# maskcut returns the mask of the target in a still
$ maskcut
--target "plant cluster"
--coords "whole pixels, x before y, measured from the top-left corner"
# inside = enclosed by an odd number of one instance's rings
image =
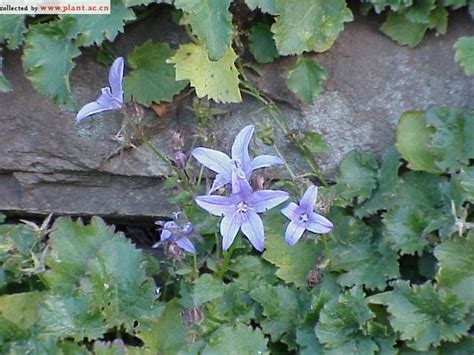
[[[250,157],[248,150],[253,131],[253,126],[245,127],[236,138],[230,159],[223,153],[206,148],[195,148],[192,154],[196,160],[218,173],[214,183],[207,183],[212,194],[200,195],[202,174],[193,177],[190,161],[180,168],[188,180],[179,182],[179,177],[169,177],[170,198],[181,208],[172,221],[158,223],[160,240],[153,246],[162,250],[157,260],[146,251],[138,250],[129,240],[96,217],[86,224],[59,217],[50,230],[47,221],[40,227],[31,224],[0,224],[0,350],[5,353],[128,353],[132,354],[181,353],[273,353],[293,351],[304,354],[334,353],[341,354],[404,354],[422,352],[471,354],[474,347],[474,341],[469,332],[474,322],[474,236],[473,232],[474,170],[470,163],[474,157],[474,114],[444,107],[434,107],[426,111],[408,111],[401,116],[397,129],[396,144],[384,153],[380,164],[371,153],[352,152],[344,158],[333,186],[319,188],[320,195],[316,203],[316,188],[303,177],[275,180],[251,171],[259,167],[255,162],[282,163],[279,158],[267,156]],[[288,199],[294,200],[281,210],[272,208]],[[300,188],[309,184],[309,188],[298,202]],[[235,237],[240,229],[250,242]],[[326,215],[332,223],[316,213],[314,209]],[[224,155],[226,159],[214,160],[215,155]],[[311,217],[318,229],[312,230]]]

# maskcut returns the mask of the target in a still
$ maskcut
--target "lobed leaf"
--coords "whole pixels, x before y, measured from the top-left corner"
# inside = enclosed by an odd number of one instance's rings
[[[426,32],[430,26],[429,23],[419,23],[410,21],[404,13],[390,13],[388,16],[386,21],[381,25],[380,30],[393,40],[402,45],[406,45],[412,48],[416,47],[422,40]]]
[[[270,63],[279,56],[272,33],[269,25],[265,23],[259,22],[250,28],[249,38],[249,49],[252,54],[257,62],[262,63]]]
[[[13,50],[18,49],[23,42],[24,38],[24,34],[28,31],[25,25],[25,15],[12,15],[2,14],[2,21],[0,21],[0,43],[6,42],[7,48]]]
[[[251,10],[256,10],[254,9],[258,8],[263,12],[270,13],[268,14],[275,15],[276,13],[276,0],[245,0],[246,3]]]
[[[227,48],[224,54],[219,60],[214,62],[209,60],[206,50],[202,47],[192,44],[181,45],[174,56],[167,61],[176,65],[176,80],[189,80],[191,85],[195,88],[197,97],[201,98],[205,96],[217,102],[240,102],[242,100],[239,88],[239,74],[234,63],[237,57],[234,51],[231,47]]]
[[[267,340],[262,332],[258,327],[254,329],[250,326],[242,324],[238,324],[233,326],[227,325],[220,328],[212,335],[202,353],[204,355],[237,354],[262,354],[267,353]]]

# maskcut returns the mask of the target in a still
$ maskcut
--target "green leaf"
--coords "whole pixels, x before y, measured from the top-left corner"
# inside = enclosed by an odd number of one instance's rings
[[[102,15],[97,14],[92,16],[90,15],[69,15],[61,16],[60,24],[65,27],[65,31],[69,34],[68,39],[78,39],[78,43],[83,46],[99,45],[105,40],[114,41],[119,32],[123,32],[124,26],[127,21],[131,21],[136,18],[133,10],[125,6],[121,0],[111,0],[111,7],[110,14]]]
[[[383,215],[383,221],[385,228],[383,234],[394,248],[402,254],[413,254],[416,252],[421,254],[424,248],[428,243],[426,236],[425,230],[428,225],[428,220],[423,211],[409,207],[402,207],[402,208],[391,210]]]
[[[459,181],[459,184],[461,187],[466,193],[466,198],[469,202],[474,203],[474,167],[468,167],[470,168],[462,169],[458,177]]]
[[[430,24],[420,23],[416,23],[412,22],[407,18],[405,14],[394,13],[390,13],[385,21],[380,28],[381,31],[388,36],[393,40],[402,45],[407,45],[412,48],[416,47],[422,40],[426,31],[428,30]]]
[[[181,317],[182,307],[174,300],[168,303],[167,303],[163,312],[159,317],[150,321],[149,328],[139,331],[136,336],[144,342],[144,348],[150,350],[155,354],[166,354],[187,353],[186,350],[189,345],[188,330],[183,326]]]
[[[309,150],[310,152],[314,154],[323,153],[328,152],[329,148],[326,142],[322,136],[319,133],[310,131],[303,131],[304,139],[302,142],[305,148]]]
[[[339,34],[343,29],[345,22],[351,21],[353,17],[344,0],[334,0],[330,1],[320,0],[302,0],[296,1],[276,0],[277,15],[275,23],[272,26],[272,30],[278,50],[281,55],[290,55],[313,51],[318,52],[323,52],[329,49],[337,38]]]
[[[436,6],[435,4],[435,0],[414,0],[413,5],[407,9],[404,13],[407,20],[413,23],[421,23],[425,24],[430,23],[430,13],[434,10]]]
[[[181,45],[173,57],[167,61],[176,65],[176,80],[189,80],[191,84],[196,90],[196,95],[200,98],[205,96],[217,102],[241,102],[242,100],[239,88],[239,74],[233,62],[238,58],[233,49],[229,47],[224,54],[221,59],[215,62],[210,61],[204,48],[193,44]]]
[[[296,96],[307,104],[311,104],[313,100],[322,90],[322,81],[327,79],[327,72],[311,59],[306,59],[303,57],[299,57],[294,66],[291,67],[287,76],[287,84],[289,88]]]
[[[338,174],[336,177],[337,184],[335,189],[337,197],[336,204],[339,206],[346,206],[352,204],[354,198],[357,198],[357,204],[359,204],[370,197],[377,184],[377,171],[378,165],[372,153],[360,153],[353,151],[345,156],[341,162]]]
[[[308,329],[297,329],[296,340],[299,347],[299,351],[298,354],[302,355],[306,355],[323,354],[323,349],[322,344],[318,340],[313,329]]]
[[[246,255],[238,257],[235,261],[229,268],[232,271],[237,273],[238,277],[233,280],[242,289],[249,291],[257,287],[263,283],[268,284],[275,284],[278,280],[275,274],[275,268],[269,263],[265,262],[264,258],[257,256]],[[274,237],[270,235],[270,238],[274,241]],[[266,231],[267,238],[270,232]],[[267,250],[269,250],[266,243]]]
[[[0,21],[0,43],[3,43],[6,39],[7,48],[12,50],[17,49],[23,42],[24,35],[27,30],[24,22],[26,15],[10,15],[2,14],[2,21]]]
[[[80,223],[75,223],[68,219],[62,218],[55,221],[50,238],[50,253],[47,263],[50,269],[44,276],[52,288],[59,293],[68,294],[73,290],[79,287],[81,294],[90,299],[91,312],[99,309],[108,326],[119,326],[124,325],[126,330],[132,330],[134,321],[152,316],[156,309],[155,301],[156,295],[153,281],[145,276],[145,262],[141,253],[120,233],[115,234],[113,227],[107,227],[101,219],[93,218],[90,225],[85,226]]]
[[[84,340],[82,338],[96,339],[102,336],[106,329],[99,312],[92,309],[96,306],[84,297],[64,296],[50,294],[45,297],[44,304],[39,310],[40,318],[39,324],[42,334],[52,336],[56,338],[67,338],[71,337],[78,341]]]
[[[275,15],[276,13],[276,1],[274,0],[245,0],[246,3],[251,10],[256,10],[254,9],[258,8],[263,12],[270,13],[268,14]]]
[[[329,266],[332,271],[343,272],[338,278],[338,282],[344,286],[363,285],[370,289],[384,289],[386,286],[386,280],[399,277],[398,255],[389,246],[387,242],[382,238],[374,236],[373,231],[361,221],[352,217],[346,216],[338,210],[334,208],[330,217],[335,227],[328,239],[326,254],[329,261]]]
[[[464,165],[468,165],[470,159],[474,159],[474,113],[468,113],[464,114],[457,110],[446,107],[432,107],[426,113],[426,122],[429,128],[433,130],[429,145],[435,157],[435,164],[440,170],[452,172],[458,170]]]
[[[67,35],[56,21],[46,24],[31,26],[29,31],[26,37],[23,55],[23,65],[28,77],[35,88],[41,94],[52,98],[54,102],[66,105],[69,109],[74,110],[76,105],[71,96],[69,80],[69,76],[74,66],[72,59],[76,57],[80,54],[77,44],[66,39]]]
[[[175,0],[175,6],[185,12],[183,19],[184,23],[190,24],[193,32],[198,38],[202,40],[211,60],[216,61],[225,56],[231,44],[232,30],[231,15],[229,11],[229,6],[232,0]]]
[[[375,316],[369,308],[363,292],[360,288],[355,287],[339,296],[337,302],[330,302],[325,305],[321,312],[319,321],[315,329],[317,337],[327,350],[333,351],[336,354],[346,354],[350,353],[354,354],[373,354],[379,349],[376,343],[371,337],[367,335],[365,330],[369,323]]]
[[[281,338],[285,334],[286,339],[282,339],[293,346],[296,338],[296,331],[295,327],[301,320],[308,306],[309,301],[305,292],[281,285],[273,287],[268,285],[263,285],[250,292],[250,296],[263,307],[263,314],[265,317],[260,324],[264,332],[270,335],[274,342]]]
[[[455,58],[456,62],[460,64],[468,75],[474,75],[474,37],[460,37],[454,45],[455,51]]]
[[[171,102],[174,96],[188,85],[188,81],[175,81],[176,74],[174,66],[166,62],[175,52],[166,44],[154,44],[150,41],[147,42],[134,50],[128,57],[128,65],[132,70],[124,79],[125,100],[130,101],[132,98],[142,105],[149,106],[154,102]]]
[[[378,184],[377,188],[370,199],[366,201],[356,209],[355,214],[359,217],[364,217],[368,215],[373,214],[379,210],[386,209],[389,204],[399,180],[398,172],[401,165],[402,164],[400,160],[401,156],[393,146],[385,150],[382,156],[382,165],[377,174],[377,178]]]
[[[199,277],[195,282],[194,289],[194,307],[197,307],[206,302],[211,301],[222,296],[224,292],[224,284],[220,281],[215,278],[210,274],[204,274]]]
[[[448,17],[449,13],[448,12],[444,7],[440,6],[437,7],[431,12],[429,16],[430,25],[430,29],[435,29],[438,35],[439,34],[446,34],[448,25]]]
[[[259,328],[254,329],[250,326],[242,324],[236,324],[238,325],[231,326],[227,325],[220,328],[212,335],[202,353],[204,355],[237,354],[262,354],[267,353],[267,340]]]
[[[265,251],[263,254],[263,258],[273,264],[277,267],[276,276],[288,283],[293,283],[298,287],[307,287],[307,275],[315,266],[317,260],[321,255],[321,248],[311,240],[304,239],[299,241],[296,245],[292,246],[287,245],[284,241],[284,226],[287,221],[280,213],[277,214],[268,214],[265,219],[266,234]]]
[[[268,24],[260,22],[251,27],[249,37],[249,49],[252,54],[258,63],[268,63],[279,57],[278,51],[277,51],[273,35]]]
[[[436,278],[441,288],[450,290],[472,306],[474,306],[474,296],[473,292],[474,288],[474,233],[470,232],[466,238],[459,237],[455,237],[451,240],[445,241],[436,247],[434,253],[439,262],[439,270]]]
[[[7,295],[0,297],[0,315],[5,319],[9,321],[19,328],[26,330],[38,321],[39,318],[38,313],[38,307],[43,297],[43,293],[35,291],[34,292],[30,292]]]
[[[389,319],[393,328],[400,333],[400,339],[408,341],[407,345],[418,351],[427,351],[431,345],[438,346],[441,341],[458,341],[469,329],[470,323],[464,319],[468,313],[468,308],[456,295],[449,292],[437,291],[432,284],[426,283],[420,286],[410,286],[408,281],[398,281],[393,284],[395,290],[372,296],[368,299],[370,303],[383,304],[388,307],[388,311],[391,315]]]
[[[413,0],[368,0],[372,5],[377,13],[380,13],[385,10],[386,7],[388,7],[393,11],[397,12],[404,9],[409,7],[413,4]]]
[[[423,111],[406,111],[400,117],[396,131],[396,147],[404,159],[408,161],[408,166],[413,170],[421,170],[433,173],[439,173],[440,171],[435,164],[435,157],[428,145],[433,130],[427,126],[425,119],[425,115]]]
[[[12,89],[11,85],[4,75],[1,71],[1,67],[0,70],[0,93],[4,93],[12,91]],[[1,57],[0,59],[1,61]]]
[[[457,9],[461,7],[465,6],[467,1],[465,0],[441,0],[442,4],[445,6],[449,6],[453,8],[453,9]]]

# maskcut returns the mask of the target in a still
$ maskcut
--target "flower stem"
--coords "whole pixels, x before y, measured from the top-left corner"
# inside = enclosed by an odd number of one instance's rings
[[[228,250],[224,252],[224,259],[216,275],[217,278],[222,280],[229,266],[233,252],[237,243],[237,242],[234,241],[231,246]]]
[[[286,160],[276,145],[275,143],[273,146],[278,155],[283,162],[285,167],[290,175],[293,181],[294,179],[295,181],[295,175],[294,173],[288,164]]]

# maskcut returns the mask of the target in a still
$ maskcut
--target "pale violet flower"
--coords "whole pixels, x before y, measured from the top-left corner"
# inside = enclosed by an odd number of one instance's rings
[[[313,211],[317,198],[318,188],[313,185],[306,190],[301,199],[299,205],[293,202],[290,203],[280,211],[290,220],[290,222],[286,229],[285,238],[286,243],[293,246],[302,236],[305,230],[320,234],[327,233],[331,231],[334,225],[326,218],[318,214]]]
[[[232,177],[232,161],[239,161],[243,171],[247,180],[250,180],[251,174],[254,170],[283,163],[283,161],[277,157],[269,155],[261,155],[251,159],[248,151],[250,142],[255,129],[254,125],[248,125],[241,130],[237,135],[232,146],[231,153],[231,158],[222,152],[207,148],[200,147],[195,149],[191,152],[192,156],[196,159],[203,165],[209,169],[217,173],[214,181],[209,193],[210,194],[225,185],[231,183]]]
[[[124,60],[122,57],[118,57],[113,63],[109,72],[109,87],[101,88],[101,95],[93,102],[87,104],[80,109],[76,116],[76,123],[80,123],[85,118],[97,113],[109,110],[118,110],[122,108],[123,104],[123,90],[122,85],[124,66]]]
[[[174,243],[181,249],[194,255],[196,252],[195,248],[190,239],[194,233],[194,228],[190,222],[185,223],[183,226],[179,226],[175,221],[169,221],[164,223],[159,242],[154,244],[153,247],[157,247],[162,244],[169,243]],[[159,225],[163,222],[158,222]]]
[[[253,192],[242,169],[234,167],[231,172],[232,186],[232,194],[228,196],[211,195],[199,196],[195,198],[196,203],[201,207],[213,215],[219,216],[223,216],[220,225],[220,233],[223,237],[222,244],[222,249],[227,250],[232,244],[239,230],[247,237],[255,249],[259,251],[263,251],[264,245],[264,230],[263,223],[258,214],[274,207],[288,199],[288,193],[276,190],[262,190]]]

